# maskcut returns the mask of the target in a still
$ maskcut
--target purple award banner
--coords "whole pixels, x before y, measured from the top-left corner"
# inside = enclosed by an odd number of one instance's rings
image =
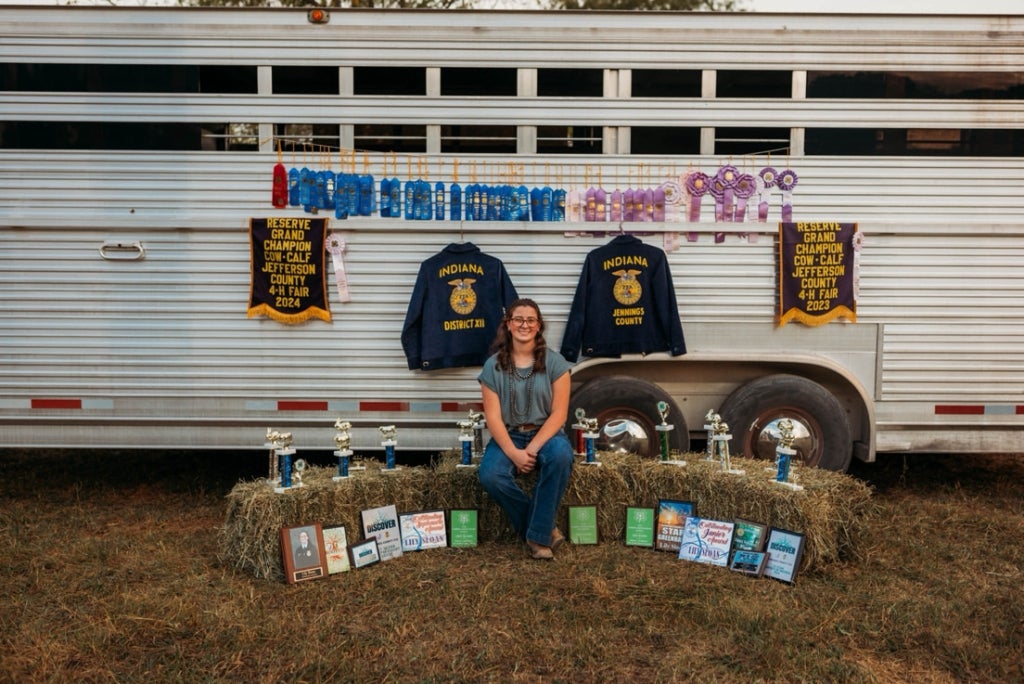
[[[796,321],[809,326],[818,326],[840,318],[856,322],[856,250],[858,246],[858,226],[854,223],[818,222],[779,223],[779,304],[777,325],[781,326],[791,321]]]
[[[251,286],[247,317],[265,315],[281,323],[295,324],[314,318],[331,321],[324,274],[327,219],[300,217],[250,219],[251,253]]]

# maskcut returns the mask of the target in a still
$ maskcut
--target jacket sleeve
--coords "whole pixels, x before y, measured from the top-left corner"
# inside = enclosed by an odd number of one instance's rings
[[[401,335],[402,346],[407,359],[408,369],[413,370],[420,369],[422,361],[422,339],[423,319],[427,285],[426,273],[423,265],[421,265],[409,303]]]
[[[655,281],[659,292],[664,301],[662,306],[655,307],[657,312],[659,329],[661,330],[668,345],[669,355],[676,356],[687,353],[678,309],[678,305],[672,277],[667,258],[663,256],[659,260],[659,271],[656,275]]]
[[[514,301],[519,298],[517,291],[503,263],[500,268],[501,280],[501,298],[502,304],[505,309]],[[501,311],[502,315],[504,315],[504,311]]]
[[[578,359],[582,344],[582,338],[586,322],[586,313],[587,295],[590,285],[589,273],[591,260],[589,255],[584,263],[567,321],[560,350],[561,355],[569,362],[574,362]]]

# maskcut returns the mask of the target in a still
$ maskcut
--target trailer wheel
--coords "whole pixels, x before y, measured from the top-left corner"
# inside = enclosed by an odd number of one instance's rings
[[[822,386],[801,377],[786,375],[773,375],[754,380],[734,390],[725,401],[719,412],[737,439],[733,450],[755,458],[774,460],[779,436],[778,422],[786,417],[794,423],[796,440],[793,446],[804,464],[834,471],[846,471],[853,455],[849,424],[839,401]]]
[[[689,448],[689,434],[684,417],[671,397],[657,385],[631,376],[603,376],[588,381],[573,394],[570,401],[569,427],[574,423],[576,408],[583,408],[588,418],[597,418],[601,430],[595,447],[600,450],[654,456],[660,456],[660,434],[654,427],[663,421],[657,409],[658,402],[663,401],[669,406],[666,421],[675,427],[668,432],[670,449],[683,452]]]

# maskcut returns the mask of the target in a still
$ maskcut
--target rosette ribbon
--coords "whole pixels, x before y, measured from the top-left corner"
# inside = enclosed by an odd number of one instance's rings
[[[781,210],[782,222],[792,222],[792,192],[798,181],[798,177],[796,173],[790,169],[786,169],[780,173],[776,182],[777,187],[782,191],[783,199]]]
[[[690,173],[686,176],[684,185],[689,196],[689,205],[687,218],[688,222],[695,223],[699,222],[700,218],[701,203],[702,197],[709,191],[709,180],[706,174],[700,171],[695,171]],[[687,234],[688,241],[695,241],[697,238],[697,232],[691,232]]]
[[[347,278],[343,256],[347,246],[345,240],[340,236],[333,234],[328,234],[325,239],[325,248],[331,254],[335,275],[335,280],[341,302],[349,302],[351,299],[348,287]]]
[[[777,171],[773,168],[769,166],[763,168],[758,174],[755,181],[759,198],[758,203],[758,222],[766,222],[769,209],[769,198],[771,188],[775,187],[777,180]]]
[[[722,220],[729,222],[733,221],[734,211],[734,191],[740,175],[739,171],[735,166],[729,165],[723,165],[716,174],[716,182],[712,182],[713,188],[713,192],[716,185],[720,185],[721,189],[722,216]]]
[[[754,194],[756,190],[756,184],[754,176],[750,174],[740,174],[736,182],[734,192],[737,199],[734,220],[737,222],[744,222],[746,215],[749,200]]]

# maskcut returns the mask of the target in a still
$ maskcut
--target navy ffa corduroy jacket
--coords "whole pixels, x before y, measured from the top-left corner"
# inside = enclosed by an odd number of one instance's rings
[[[617,357],[629,353],[649,353],[666,351],[673,356],[684,354],[686,350],[671,273],[665,252],[630,235],[620,235],[607,244],[590,252],[585,260],[567,322],[560,351],[567,360],[575,362],[580,355],[588,357]]]
[[[410,300],[401,338],[409,369],[434,370],[445,368],[483,365],[504,313],[505,307],[517,298],[516,290],[501,260],[483,253],[476,245],[467,242],[451,244],[421,264]]]

